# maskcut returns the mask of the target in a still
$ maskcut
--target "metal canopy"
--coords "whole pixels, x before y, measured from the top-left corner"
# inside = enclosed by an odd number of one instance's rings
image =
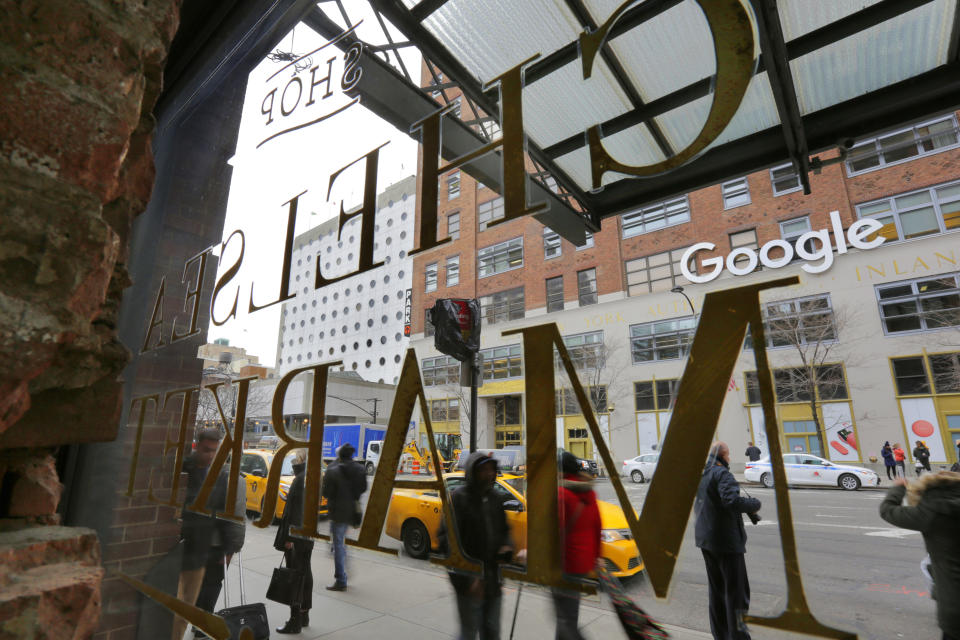
[[[653,164],[675,154],[693,141],[707,117],[716,66],[711,35],[702,11],[694,0],[647,0],[629,8],[612,29],[596,61],[592,79],[582,80],[577,36],[585,30],[593,31],[624,2],[620,0],[393,0],[370,0],[379,21],[383,17],[422,53],[433,76],[433,86],[426,88],[404,68],[400,74],[382,61],[395,42],[368,42],[369,64],[381,81],[360,87],[368,107],[406,131],[415,113],[447,103],[446,87],[460,86],[467,102],[485,115],[482,119],[444,128],[445,158],[465,154],[491,138],[487,126],[499,118],[497,89],[482,90],[487,81],[535,54],[540,56],[526,67],[523,116],[529,154],[537,169],[534,176],[561,194],[542,221],[553,220],[568,233],[586,211],[594,229],[604,217],[779,164],[793,162],[807,191],[810,154],[838,147],[844,152],[850,141],[960,106],[960,69],[957,0],[743,0],[755,18],[757,68],[734,119],[703,154],[678,169],[647,179],[608,173],[600,190],[592,191],[585,128],[600,124],[603,144],[616,159],[628,164]],[[340,2],[327,0],[311,12],[306,22],[328,39],[343,30],[323,13],[335,2],[348,22]],[[498,187],[491,163],[466,168],[489,186]],[[401,113],[409,101],[418,108]],[[545,189],[531,197],[543,198]]]

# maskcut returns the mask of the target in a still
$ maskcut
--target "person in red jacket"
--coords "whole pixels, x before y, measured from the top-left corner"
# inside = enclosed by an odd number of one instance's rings
[[[896,464],[898,477],[905,478],[905,453],[898,442],[893,445],[893,453]]]
[[[560,459],[560,469],[562,476],[558,494],[558,505],[559,525],[564,552],[564,573],[573,578],[583,578],[594,570],[601,553],[601,521],[595,493],[592,488],[592,479],[580,473],[577,457],[568,452],[562,452]],[[553,594],[557,621],[556,638],[560,640],[579,640],[583,638],[578,629],[580,592],[554,589]]]

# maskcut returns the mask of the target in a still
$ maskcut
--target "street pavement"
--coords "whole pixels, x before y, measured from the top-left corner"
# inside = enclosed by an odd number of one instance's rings
[[[925,554],[921,535],[894,528],[880,519],[877,509],[884,492],[794,488],[790,492],[804,585],[810,607],[822,623],[857,633],[861,639],[939,638],[933,602],[927,593],[918,564]],[[323,586],[333,582],[333,561],[328,542],[317,541],[313,556],[314,600],[310,627],[294,638],[425,640],[456,637],[457,623],[453,593],[443,568],[429,562],[355,548],[349,548],[349,590],[329,593]],[[707,611],[707,589],[702,557],[693,543],[693,520],[691,516],[668,600],[658,601],[642,573],[624,584],[638,603],[668,628],[672,637],[681,640],[710,638]],[[745,488],[764,503],[761,524],[748,527],[747,562],[752,592],[750,613],[759,616],[775,616],[785,604],[785,578],[772,490],[744,484]],[[288,608],[263,598],[281,554],[272,548],[276,528],[259,529],[248,523],[243,559],[246,602],[265,601],[272,627],[280,626],[287,618]],[[507,640],[516,608],[515,639],[553,638],[554,629],[552,604],[547,591],[524,584],[518,601],[518,583],[508,583],[503,593],[502,638]],[[618,638],[625,637],[606,596],[585,596],[581,610],[581,628],[586,638]],[[637,485],[625,479],[627,494],[639,512],[650,484]],[[753,638],[777,640],[791,636],[754,625]],[[615,500],[610,480],[600,479],[596,488],[600,499]],[[229,575],[231,604],[237,604],[237,573],[232,566]],[[383,535],[380,545],[400,550],[400,543]]]

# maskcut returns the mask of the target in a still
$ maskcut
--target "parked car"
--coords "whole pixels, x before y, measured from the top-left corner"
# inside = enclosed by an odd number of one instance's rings
[[[246,484],[246,511],[260,515],[263,511],[266,491],[268,473],[275,456],[273,450],[263,449],[248,449],[243,451],[240,466],[240,472]],[[283,459],[277,501],[275,511],[275,520],[281,519],[285,508],[286,497],[294,477],[292,461],[295,454],[291,452]],[[318,509],[318,514],[322,517],[327,516],[326,498],[321,498],[321,503]]]
[[[857,490],[862,486],[877,486],[881,483],[879,475],[868,469],[859,466],[837,464],[810,454],[784,454],[783,457],[788,485],[809,485],[836,486],[849,491]],[[758,461],[746,463],[744,475],[747,481],[758,483],[768,488],[773,487],[773,474],[768,456]]]
[[[650,453],[641,455],[623,461],[623,467],[621,475],[628,476],[636,483],[643,483],[649,481],[652,477],[656,469],[659,456],[659,453]]]
[[[426,558],[430,550],[438,551],[437,534],[443,517],[440,498],[436,490],[397,489],[393,493],[386,521],[385,532],[388,536],[401,541],[407,554],[417,558]],[[617,505],[598,500],[602,528],[601,541],[601,554],[609,571],[617,577],[629,576],[639,573],[644,567],[622,509]],[[527,529],[527,506],[525,498],[526,476],[504,473],[499,476],[493,489],[504,497],[507,520],[515,544],[521,549],[526,545]],[[448,492],[466,483],[464,472],[446,473],[444,478]]]

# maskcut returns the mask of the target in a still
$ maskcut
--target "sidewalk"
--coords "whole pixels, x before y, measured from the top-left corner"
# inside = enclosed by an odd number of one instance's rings
[[[327,542],[318,541],[313,554],[314,592],[309,628],[291,638],[336,640],[384,638],[391,640],[427,640],[456,638],[457,624],[455,601],[446,573],[441,567],[423,561],[393,557],[377,552],[349,547],[349,589],[344,592],[328,592],[323,587],[332,581],[333,563]],[[530,585],[523,585],[516,620],[515,639],[552,639],[554,632],[552,601],[546,591]],[[275,552],[258,555],[248,551],[243,558],[245,589],[248,602],[265,601],[271,628],[282,625],[288,616],[288,607],[263,599],[279,554]],[[584,596],[580,614],[581,629],[587,638],[625,638],[618,620],[605,596]],[[508,640],[517,600],[517,583],[508,583],[504,590],[502,617],[502,639]],[[703,640],[711,637],[708,633],[665,624],[672,637],[678,640]],[[231,604],[238,604],[238,573],[232,567],[228,574]]]

